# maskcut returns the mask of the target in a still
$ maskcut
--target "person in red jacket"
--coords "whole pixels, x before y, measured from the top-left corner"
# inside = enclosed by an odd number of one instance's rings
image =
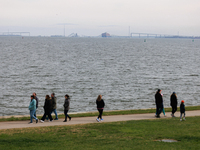
[[[103,111],[105,104],[103,98],[102,100],[102,95],[98,95],[97,100],[96,98],[97,109],[99,112],[99,114],[96,120],[99,122],[104,120],[102,118]]]

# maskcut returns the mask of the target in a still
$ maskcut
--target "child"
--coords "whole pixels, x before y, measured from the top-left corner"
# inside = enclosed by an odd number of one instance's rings
[[[182,121],[182,114],[184,114],[183,119],[183,120],[187,120],[185,118],[185,109],[184,100],[182,100],[180,106],[180,121]]]

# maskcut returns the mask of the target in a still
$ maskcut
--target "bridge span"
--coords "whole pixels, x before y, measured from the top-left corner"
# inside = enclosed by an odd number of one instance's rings
[[[141,33],[137,32],[139,33],[133,32],[131,34],[130,32],[130,37],[140,37],[138,38],[143,37],[145,37],[150,38],[148,37],[160,38],[171,37],[176,35],[170,35],[162,34],[148,33]]]

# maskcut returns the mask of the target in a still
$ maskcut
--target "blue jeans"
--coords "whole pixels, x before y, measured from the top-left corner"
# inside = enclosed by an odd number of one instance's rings
[[[57,113],[56,109],[54,109],[51,111],[51,115],[53,111],[54,112],[56,120],[57,119],[58,119]]]
[[[180,112],[180,119],[182,119],[182,113],[184,118],[185,118],[185,112],[181,113],[183,112]]]
[[[30,110],[30,120],[31,124],[32,122],[33,117],[36,121],[38,119],[34,116],[36,109],[33,110]]]

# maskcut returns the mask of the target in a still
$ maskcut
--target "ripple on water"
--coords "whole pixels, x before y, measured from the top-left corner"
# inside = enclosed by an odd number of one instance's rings
[[[37,93],[39,100],[39,107],[36,113],[43,114],[43,108],[45,95],[55,92],[58,100],[57,106],[58,108],[58,113],[63,113],[64,94],[68,94],[72,97],[71,101],[70,112],[75,112],[96,111],[96,106],[95,101],[98,95],[102,94],[106,104],[105,110],[135,109],[148,108],[155,108],[154,95],[158,87],[162,89],[164,104],[165,107],[170,107],[170,96],[173,91],[177,92],[178,100],[185,99],[185,105],[200,105],[199,97],[200,89],[199,79],[200,70],[199,66],[200,62],[200,52],[198,48],[200,47],[200,41],[191,42],[189,39],[149,39],[147,43],[140,39],[121,39],[85,38],[48,38],[28,37],[23,39],[16,37],[0,37],[2,44],[0,46],[1,57],[0,62],[0,68],[1,72],[0,77],[0,115],[24,115],[29,113],[28,108],[30,100],[30,96],[33,92]]]

